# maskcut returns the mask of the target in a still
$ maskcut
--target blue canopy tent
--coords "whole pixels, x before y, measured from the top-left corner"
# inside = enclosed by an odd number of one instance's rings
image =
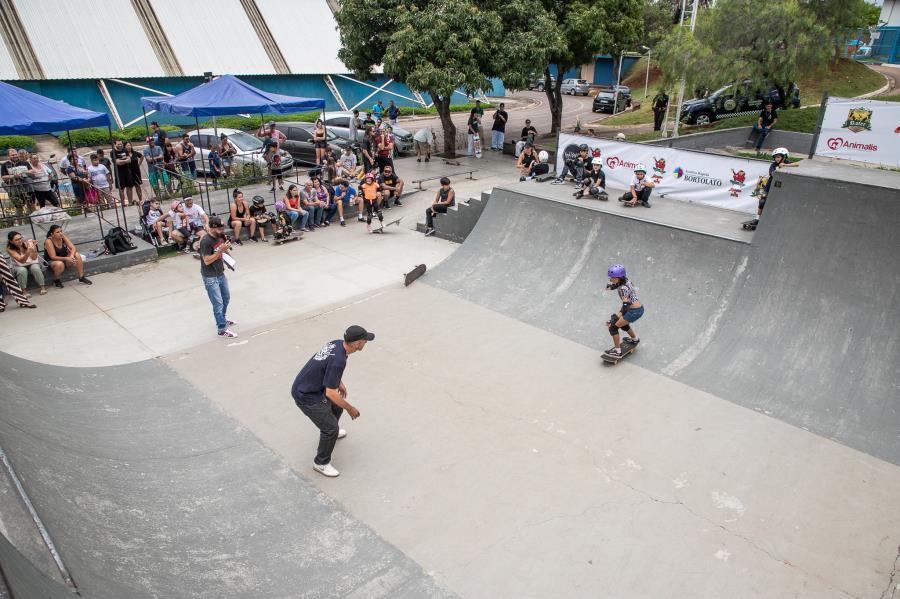
[[[3,109],[0,113],[0,135],[21,135],[40,134],[66,130],[94,127],[110,126],[110,120],[107,114],[74,107],[66,103],[48,98],[0,81],[0,105]]]
[[[239,114],[290,113],[311,111],[316,109],[325,110],[325,99],[294,97],[268,92],[256,88],[232,75],[223,75],[175,96],[161,96],[141,97],[141,103],[146,123],[147,109],[184,116],[193,116],[199,132],[199,117],[210,117]],[[205,170],[205,164],[202,146],[200,150],[201,164]]]

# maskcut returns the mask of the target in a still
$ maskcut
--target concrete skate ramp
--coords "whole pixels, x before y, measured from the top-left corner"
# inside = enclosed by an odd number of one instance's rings
[[[620,305],[614,292],[603,292],[608,264],[625,262],[648,312],[636,327],[644,342],[630,362],[668,375],[746,407],[753,408],[900,465],[900,361],[898,285],[900,280],[900,246],[893,230],[900,219],[897,191],[824,181],[814,177],[778,174],[782,186],[771,193],[766,216],[751,245],[496,188],[477,226],[459,250],[422,280],[493,309],[602,351],[611,345],[604,322]],[[626,381],[621,389],[610,389],[628,399]]]
[[[160,362],[150,361],[114,367],[83,369],[47,366],[0,354],[0,386],[5,390],[0,407],[0,440],[82,596],[88,599],[211,597],[283,598],[310,597],[448,597],[420,567],[339,508],[333,501],[299,477],[244,429],[213,407],[208,400]],[[34,569],[24,565],[16,555],[12,584],[15,599],[62,596]],[[6,573],[8,548],[0,543]],[[29,590],[54,589],[37,594]]]

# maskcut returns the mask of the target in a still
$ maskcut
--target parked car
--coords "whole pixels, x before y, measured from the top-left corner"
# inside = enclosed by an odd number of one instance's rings
[[[620,112],[626,109],[626,99],[624,95],[620,93],[617,98],[615,92],[611,91],[599,91],[593,101],[592,110],[594,112]],[[616,106],[615,111],[613,109],[615,100]]]
[[[619,95],[625,98],[626,107],[630,107],[632,103],[632,98],[631,91],[629,87],[624,85],[619,85],[617,86],[613,86],[613,90],[618,90]]]
[[[209,170],[208,163],[208,147],[210,143],[219,143],[219,134],[225,133],[237,151],[233,159],[233,168],[238,169],[245,164],[255,164],[263,174],[266,170],[267,166],[263,157],[264,145],[262,140],[252,134],[235,129],[225,128],[205,128],[190,133],[190,140],[197,148],[196,164],[198,172],[204,173]],[[283,173],[294,168],[294,162],[290,154],[281,149],[281,166]],[[201,162],[201,149],[202,148],[203,159]]]
[[[544,77],[542,76],[536,78],[529,82],[528,88],[529,90],[544,91],[546,82]],[[551,76],[550,81],[550,86],[555,86],[556,81],[555,77]]]
[[[564,79],[560,87],[560,92],[564,94],[577,95],[582,95],[587,96],[590,89],[590,85],[588,81],[584,79]]]
[[[288,138],[282,144],[282,148],[290,154],[296,162],[315,165],[315,149],[313,138],[314,123],[289,121],[287,122],[276,122],[274,126]],[[326,129],[326,139],[333,156],[338,159],[344,147],[350,145],[349,141],[341,139],[330,129]]]
[[[352,111],[343,111],[341,112],[325,112],[323,121],[329,131],[332,131],[337,137],[348,141],[350,137],[349,123],[352,116]],[[412,151],[413,147],[413,134],[409,131],[399,126],[394,126],[392,129],[395,139],[395,151],[398,153],[408,153]],[[368,119],[369,113],[361,111],[359,115],[360,123]],[[359,132],[361,138],[362,129]]]
[[[771,99],[775,108],[792,107],[799,107],[799,88],[793,83],[786,89],[767,81],[761,88],[754,85],[751,80],[743,80],[736,89],[734,85],[727,85],[702,98],[685,101],[682,106],[680,118],[683,123],[694,125],[704,125],[722,119],[757,113],[762,109],[766,100]],[[787,103],[783,100],[787,96]]]

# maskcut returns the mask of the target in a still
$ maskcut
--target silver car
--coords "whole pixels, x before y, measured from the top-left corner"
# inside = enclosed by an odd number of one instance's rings
[[[196,165],[198,172],[204,172],[208,167],[208,146],[212,143],[218,144],[221,138],[216,135],[226,134],[229,140],[235,148],[236,154],[232,157],[233,165],[239,169],[242,164],[254,164],[261,172],[265,172],[267,165],[263,157],[264,145],[262,140],[252,134],[235,129],[225,128],[206,128],[190,132],[190,140],[197,148]],[[290,154],[284,150],[280,150],[281,160],[281,168],[284,173],[294,168],[294,161]],[[203,161],[201,161],[201,147],[203,155]]]
[[[341,112],[325,112],[323,121],[327,129],[338,137],[344,139],[350,140],[350,133],[349,124],[353,113],[350,111],[343,111]],[[395,150],[399,153],[408,153],[412,151],[413,147],[413,136],[411,132],[399,126],[392,126],[392,131],[395,138]],[[361,124],[368,118],[369,114],[361,111],[358,117]],[[363,129],[361,125],[357,134],[357,142],[361,142]]]
[[[561,94],[579,95],[587,96],[590,89],[590,85],[588,81],[584,79],[565,79],[560,86],[560,90]]]

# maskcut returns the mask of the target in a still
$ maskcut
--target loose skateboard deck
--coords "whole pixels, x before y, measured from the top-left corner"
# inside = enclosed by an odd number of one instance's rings
[[[631,342],[630,338],[621,340],[621,346],[622,354],[618,356],[608,354],[613,348],[606,350],[601,356],[602,360],[607,363],[615,365],[616,364],[631,353],[634,352],[638,344]]]
[[[397,225],[399,228],[399,224],[404,217],[402,216],[394,220],[384,223],[380,223],[379,227],[372,230],[372,233],[384,233],[384,228],[393,225]]]
[[[461,166],[461,162],[457,161],[444,159],[444,163],[448,165],[457,166]]]
[[[284,237],[280,239],[273,238],[272,245],[280,245],[285,243],[299,240],[302,237],[293,235],[288,237]]]
[[[419,277],[426,272],[426,264],[419,264],[412,270],[404,275],[404,285],[408,286]]]
[[[754,231],[756,230],[759,221],[757,218],[752,220],[743,222],[741,226],[743,230]]]

